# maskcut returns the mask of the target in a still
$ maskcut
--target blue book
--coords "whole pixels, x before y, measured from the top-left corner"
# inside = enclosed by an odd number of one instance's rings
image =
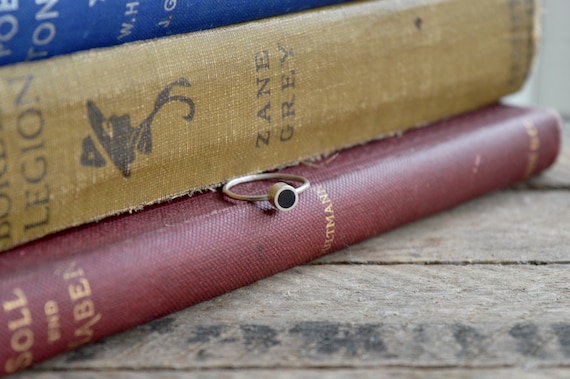
[[[135,41],[207,29],[274,16],[347,1],[348,0],[278,0],[274,1],[254,0],[94,0],[0,0],[0,65],[40,59],[87,49],[110,46]]]

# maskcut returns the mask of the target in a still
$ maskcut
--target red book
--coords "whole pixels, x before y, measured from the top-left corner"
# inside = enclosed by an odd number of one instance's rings
[[[306,262],[354,243],[508,185],[543,170],[553,162],[559,150],[561,123],[556,113],[545,110],[497,105],[391,138],[342,151],[332,158],[287,169],[282,172],[308,177],[312,186],[300,195],[298,207],[288,212],[275,211],[267,202],[254,203],[229,199],[218,190],[152,207],[134,214],[116,217],[51,236],[0,254],[0,365],[2,373],[10,373],[60,353],[149,321]],[[268,187],[267,183],[253,182],[235,189],[241,193],[263,193]]]

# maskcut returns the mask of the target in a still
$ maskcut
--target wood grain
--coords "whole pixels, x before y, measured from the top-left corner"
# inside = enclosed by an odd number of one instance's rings
[[[177,379],[182,378],[193,379],[197,378],[206,379],[264,379],[268,378],[281,379],[296,377],[308,379],[344,379],[348,378],[359,379],[439,379],[443,378],[456,379],[466,379],[470,378],[487,379],[566,379],[570,374],[570,369],[561,368],[555,369],[494,368],[486,369],[468,368],[464,369],[430,368],[372,368],[344,369],[315,369],[309,370],[283,369],[275,370],[265,369],[257,370],[253,369],[239,370],[196,370],[192,371],[170,370],[150,371],[144,372],[132,370],[116,371],[82,371],[28,372],[26,377],[32,379],[98,379],[103,376],[107,378],[142,379]]]
[[[570,363],[570,285],[567,279],[570,265],[410,265],[332,265],[299,267],[229,294],[57,358],[43,365],[43,369],[136,369],[143,370],[168,369],[217,369],[386,367],[477,367],[482,368],[512,366],[555,367]]]

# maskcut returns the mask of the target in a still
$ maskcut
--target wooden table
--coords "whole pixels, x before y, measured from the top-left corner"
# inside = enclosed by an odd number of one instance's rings
[[[537,178],[364,242],[305,266],[294,269],[132,330],[56,358],[14,377],[55,378],[127,377],[132,378],[289,378],[442,378],[570,378],[570,134],[567,127],[563,151],[554,168]]]

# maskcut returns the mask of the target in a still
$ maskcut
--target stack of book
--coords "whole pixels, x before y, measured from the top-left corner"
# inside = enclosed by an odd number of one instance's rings
[[[198,2],[169,0],[148,4],[134,1],[121,4],[91,0],[86,4],[0,2],[0,157],[0,275],[0,373],[11,373],[63,352],[211,298],[538,173],[554,161],[560,144],[560,121],[554,111],[499,105],[502,96],[519,90],[529,71],[537,43],[537,3],[525,0],[386,0],[347,2],[336,0],[280,1],[278,5],[259,1]],[[224,195],[219,187],[230,179],[269,170],[306,177],[311,184],[292,211],[280,212],[266,202],[239,201]],[[258,194],[267,190],[267,182],[257,181],[240,186],[240,192]]]

